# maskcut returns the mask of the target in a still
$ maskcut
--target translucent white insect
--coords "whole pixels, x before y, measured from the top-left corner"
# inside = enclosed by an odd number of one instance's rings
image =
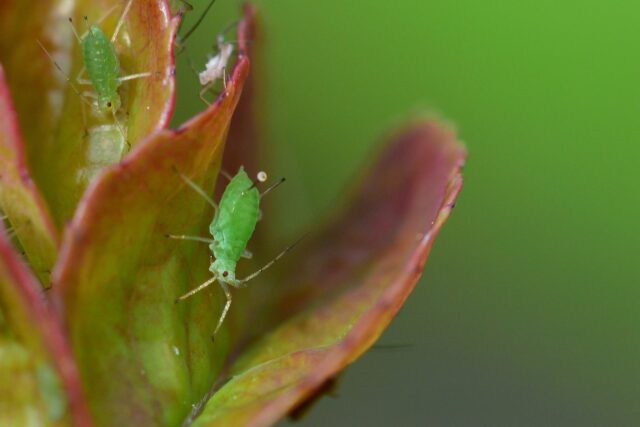
[[[218,80],[222,79],[224,88],[226,89],[226,69],[234,49],[233,44],[226,42],[222,34],[217,37],[218,54],[209,59],[205,66],[205,70],[199,73],[199,80],[201,85],[203,86],[199,94],[200,97],[205,103],[210,104],[203,96],[215,85]]]

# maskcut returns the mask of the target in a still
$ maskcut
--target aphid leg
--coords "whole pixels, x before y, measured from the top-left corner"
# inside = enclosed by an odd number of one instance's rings
[[[177,235],[168,234],[164,235],[168,238],[180,240],[185,240],[201,242],[209,244],[216,243],[215,240],[209,238],[196,236],[181,235]]]
[[[79,96],[81,100],[91,107],[91,105],[83,96],[78,90],[73,83],[69,77],[62,69],[58,63],[57,63],[49,52],[39,40],[36,40],[38,44],[57,69],[64,77],[66,81],[70,86],[75,93]]]
[[[228,172],[222,169],[220,169],[219,173],[225,177],[228,181],[230,181],[234,178]]]
[[[183,47],[180,49],[184,50],[187,64],[191,70],[196,76],[196,77],[199,76],[200,72],[199,72],[194,64],[192,59],[186,50],[186,46],[185,48],[183,44]]]
[[[223,322],[228,312],[232,302],[232,297],[229,288],[225,282],[220,281],[219,283],[224,293],[226,298],[226,302],[223,310],[213,334],[212,339],[215,340],[215,337]]]
[[[84,74],[86,70],[86,66],[84,65],[83,65],[76,77],[76,82],[83,85],[93,85],[93,84],[90,80],[86,79],[82,79],[82,75]]]
[[[279,186],[283,183],[284,183],[286,179],[284,177],[263,191],[260,195],[261,199],[263,197],[273,190]]]
[[[200,99],[206,104],[208,105],[212,105],[211,104],[204,96],[208,90],[209,91],[213,86],[214,81],[202,87],[201,91],[200,89],[199,95]]]
[[[216,281],[217,277],[213,275],[213,277],[197,287],[175,299],[175,303],[176,303],[183,300],[188,298],[193,295],[209,286]]]
[[[223,87],[226,93],[227,87],[227,78],[226,67],[223,67]]]
[[[133,0],[128,0],[128,1],[119,19],[113,34],[112,35],[111,39],[111,43],[114,43],[127,15],[129,11],[132,4]]]
[[[261,268],[255,272],[243,279],[239,280],[233,285],[237,287],[242,287],[246,285],[246,283],[253,279],[263,272],[269,268],[288,252],[294,248],[305,236],[303,236],[292,244],[287,247],[281,252],[273,259]]]
[[[94,25],[98,25],[102,23],[105,19],[109,17],[117,7],[117,5],[113,5],[111,8],[96,21],[95,20]],[[83,33],[83,34],[78,36],[74,27],[74,32],[79,42],[88,34],[88,30]],[[69,20],[72,24],[72,18],[69,18]]]
[[[218,210],[218,206],[206,193],[203,189],[190,179],[186,176],[182,174],[179,174],[180,176],[185,182],[188,185],[201,196],[213,207],[215,211],[214,216],[216,215]]]
[[[115,109],[111,109],[112,115],[112,117],[117,127],[127,146],[127,150],[131,150],[131,145],[128,140],[126,133],[122,125],[118,119],[116,115],[116,113]]]
[[[154,73],[150,72],[145,72],[141,73],[138,73],[125,76],[117,78],[119,82],[121,82],[128,81],[141,78],[145,78],[150,76]]]
[[[253,254],[249,250],[245,249],[242,254],[242,258],[248,259],[252,259],[253,258]]]

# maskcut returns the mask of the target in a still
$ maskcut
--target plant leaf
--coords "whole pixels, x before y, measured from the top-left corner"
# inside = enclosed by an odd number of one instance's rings
[[[304,247],[296,250],[297,262],[286,262],[298,267],[280,280],[277,288],[284,288],[277,305],[272,307],[273,321],[282,320],[279,325],[243,353],[217,381],[224,385],[214,393],[194,422],[193,426],[244,425],[257,426],[270,425],[291,410],[370,347],[394,317],[420,277],[434,239],[449,214],[462,183],[460,172],[465,155],[454,134],[434,121],[425,121],[413,125],[395,136],[363,183],[357,195],[345,214]]]
[[[46,204],[38,190],[31,179],[29,171],[16,115],[7,86],[3,68],[0,64],[0,205],[11,224],[14,232],[32,266],[44,287],[49,287],[49,276],[57,257],[58,237],[56,228],[48,212]]]
[[[0,379],[0,425],[34,425],[59,426],[71,424],[89,426],[91,422],[83,396],[76,368],[58,318],[46,303],[45,295],[37,282],[13,250],[5,234],[4,228],[0,226]]]
[[[121,160],[130,146],[134,146],[145,136],[166,126],[172,112],[175,92],[173,44],[178,18],[172,18],[168,4],[163,0],[133,1],[115,44],[121,68],[121,76],[151,71],[150,77],[123,82],[117,92],[123,103],[116,120],[110,114],[96,115],[89,98],[78,96],[79,92],[96,94],[92,85],[83,85],[76,81],[84,64],[79,43],[75,39],[67,18],[72,17],[81,36],[85,29],[83,17],[87,15],[87,23],[99,26],[110,38],[122,13],[124,4],[121,0],[106,0],[100,1],[80,0],[76,2],[44,2],[43,6],[32,4],[30,8],[16,6],[6,8],[2,21],[29,21],[29,31],[16,29],[14,33],[21,31],[20,42],[15,45],[7,44],[0,53],[0,60],[4,60],[10,86],[17,98],[16,104],[25,138],[29,163],[35,180],[51,206],[51,211],[58,226],[62,227],[72,216],[78,200],[91,180],[105,167]],[[72,88],[37,43],[42,44],[73,83]],[[34,16],[28,16],[34,9],[38,11]],[[88,79],[85,71],[83,78]]]
[[[229,347],[223,342],[211,343],[211,334],[221,308],[219,288],[202,292],[200,296],[176,305],[174,299],[208,278],[208,248],[205,244],[167,239],[166,234],[185,234],[205,236],[212,214],[211,208],[181,179],[180,174],[186,175],[210,192],[213,188],[222,157],[225,138],[248,71],[249,60],[241,51],[226,91],[216,103],[177,130],[165,130],[152,135],[142,143],[121,163],[106,170],[85,195],[65,237],[59,265],[54,274],[53,298],[58,302],[70,332],[72,347],[87,388],[90,407],[99,425],[177,425],[210,387]]]

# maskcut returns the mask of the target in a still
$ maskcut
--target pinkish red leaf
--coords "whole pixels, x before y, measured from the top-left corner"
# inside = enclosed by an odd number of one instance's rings
[[[434,239],[451,210],[462,183],[460,171],[466,154],[452,132],[433,121],[419,122],[397,134],[364,180],[354,200],[343,215],[303,248],[297,249],[297,261],[286,262],[297,267],[269,290],[254,290],[254,299],[284,288],[280,297],[276,296],[270,310],[271,318],[279,325],[266,334],[239,357],[219,380],[223,386],[213,394],[201,414],[195,418],[194,426],[240,425],[262,426],[274,423],[371,346],[396,314],[420,277]],[[236,306],[236,328],[256,328],[256,315],[245,313],[244,319],[237,318],[240,308]]]

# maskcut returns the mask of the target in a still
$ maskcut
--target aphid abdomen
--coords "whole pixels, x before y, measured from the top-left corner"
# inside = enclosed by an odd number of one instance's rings
[[[103,112],[111,110],[120,100],[117,91],[119,84],[120,64],[114,48],[111,42],[100,28],[95,26],[91,26],[87,34],[82,40],[82,50],[84,62],[90,79],[97,93],[99,106]]]
[[[219,205],[219,210],[215,220],[211,225],[210,230],[216,244],[214,251],[215,258],[237,262],[242,255],[254,231],[258,219],[260,195],[242,167],[226,188]]]

